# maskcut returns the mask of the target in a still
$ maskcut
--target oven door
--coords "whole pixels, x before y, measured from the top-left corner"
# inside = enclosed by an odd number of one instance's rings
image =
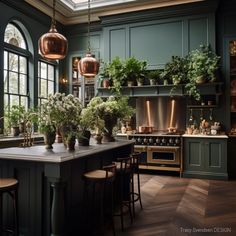
[[[176,164],[176,165],[180,164],[180,147],[166,146],[150,146],[148,147],[147,148],[147,163],[158,164]]]

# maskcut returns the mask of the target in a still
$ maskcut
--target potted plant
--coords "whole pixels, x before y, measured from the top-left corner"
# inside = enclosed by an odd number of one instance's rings
[[[115,57],[111,62],[109,65],[108,69],[109,77],[111,78],[112,84],[112,88],[111,88],[115,93],[119,95],[122,87],[123,86],[125,81],[124,79],[123,72],[124,68],[124,64],[123,63],[119,57]]]
[[[139,61],[139,68],[138,66],[137,71],[136,75],[137,75],[136,81],[137,79],[137,84],[138,86],[142,86],[144,84],[145,76],[146,76],[147,62],[145,61]]]
[[[23,115],[25,112],[25,108],[23,106],[19,105],[13,105],[10,107],[6,107],[5,112],[4,118],[6,119],[5,121],[9,128],[13,128],[12,129],[13,136],[18,136],[20,134],[20,130],[19,127],[20,123],[23,119]]]
[[[113,129],[117,123],[119,118],[120,119],[124,119],[131,116],[134,112],[134,110],[128,103],[128,97],[123,96],[119,97],[115,97],[111,96],[106,100],[104,101],[99,97],[94,97],[90,102],[91,105],[97,107],[97,111],[98,117],[104,121],[103,141],[114,141],[113,133]]]
[[[125,81],[127,81],[127,84],[130,88],[130,86],[134,86],[136,83],[137,78],[139,77],[140,69],[140,61],[133,57],[129,57],[131,58],[126,59],[124,63],[123,74]]]
[[[105,87],[103,88],[108,88],[111,84],[110,85],[109,69],[109,64],[105,62],[102,62],[99,70],[99,76],[100,86]]]
[[[147,72],[147,76],[150,82],[150,85],[155,85],[159,83],[160,79],[161,71],[159,70],[152,70]]]
[[[162,73],[162,78],[167,80],[172,84],[177,85],[183,83],[185,83],[187,78],[187,73],[188,63],[187,58],[178,56],[172,56],[170,61],[169,62],[165,64],[164,70]]]
[[[218,65],[220,57],[215,54],[210,48],[210,46],[208,46],[200,45],[200,48],[191,51],[188,56],[188,61],[189,61],[188,65],[187,82],[185,86],[186,91],[188,95],[192,96],[195,100],[199,101],[201,97],[199,91],[197,87],[197,84],[208,82],[212,82],[216,80],[216,72],[218,68]]]
[[[191,51],[188,56],[189,63],[188,68],[188,76],[189,80],[193,80],[197,83],[201,83],[211,81],[211,82],[215,81],[216,77],[216,72],[218,68],[218,65],[220,57],[215,54],[211,49],[210,46],[200,45],[200,48]]]

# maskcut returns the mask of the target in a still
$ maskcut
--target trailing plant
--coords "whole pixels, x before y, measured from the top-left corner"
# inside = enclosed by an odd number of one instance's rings
[[[151,83],[154,84],[159,84],[161,79],[160,80],[161,70],[152,70],[147,72],[147,76],[150,81],[150,85]]]

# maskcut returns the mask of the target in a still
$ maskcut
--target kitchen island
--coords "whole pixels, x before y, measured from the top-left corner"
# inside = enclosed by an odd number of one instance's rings
[[[84,146],[77,146],[75,151],[71,152],[67,151],[63,144],[54,144],[52,150],[46,150],[44,145],[38,145],[24,148],[16,147],[0,149],[0,177],[10,177],[15,176],[19,181],[19,217],[20,235],[28,236],[71,235],[80,235],[81,230],[83,230],[83,192],[84,184],[82,178],[83,173],[87,171],[100,168],[104,165],[108,164],[118,157],[123,157],[129,155],[133,150],[133,141],[123,140],[96,145],[91,138],[91,145],[86,147]],[[4,222],[11,223],[11,206],[11,200],[9,203],[4,205],[3,209],[4,213]]]

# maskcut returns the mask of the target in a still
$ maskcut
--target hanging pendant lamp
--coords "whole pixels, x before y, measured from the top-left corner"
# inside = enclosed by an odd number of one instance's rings
[[[39,40],[39,49],[40,53],[44,58],[53,60],[62,59],[66,57],[68,46],[67,40],[64,36],[57,32],[56,26],[55,15],[55,0],[53,0],[53,15],[51,25],[49,32],[41,36]]]
[[[93,55],[91,54],[90,49],[90,0],[88,0],[88,47],[87,52],[85,57],[80,60],[78,64],[78,68],[80,72],[81,75],[85,77],[92,78],[90,77],[94,77],[98,74],[99,68],[99,63]]]

